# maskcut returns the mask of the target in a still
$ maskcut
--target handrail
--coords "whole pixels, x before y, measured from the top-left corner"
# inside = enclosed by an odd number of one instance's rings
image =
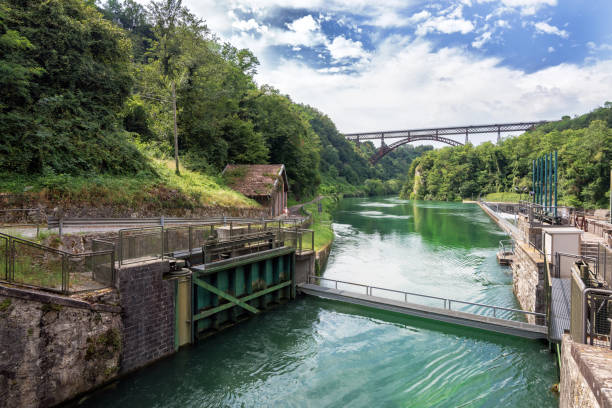
[[[493,309],[493,317],[497,318],[496,313],[497,310],[505,311],[527,315],[532,315],[538,317],[546,317],[546,313],[533,312],[510,308],[485,304],[475,302],[471,302],[454,299],[409,292],[394,289],[384,288],[374,286],[339,280],[321,277],[313,275],[308,275],[308,282],[310,283],[311,278],[328,281],[335,282],[335,287],[337,290],[337,284],[340,283],[358,286],[366,288],[366,295],[372,296],[372,289],[381,290],[395,293],[404,294],[404,302],[408,303],[407,298],[408,295],[444,301],[444,305],[443,309],[452,311],[451,304],[456,303]],[[505,319],[500,317],[505,320],[512,320],[510,319]]]
[[[93,250],[81,253],[73,253],[54,248],[4,233],[0,233],[0,239],[5,240],[4,255],[5,260],[4,269],[4,277],[0,276],[0,281],[67,294],[89,291],[95,288],[88,288],[77,290],[70,288],[74,274],[83,272],[83,268],[72,272],[70,264],[82,265],[78,262],[90,260],[91,264],[85,271],[93,273],[91,279],[100,283],[94,276],[100,265],[95,259],[100,256],[109,255],[108,266],[110,270],[110,278],[103,282],[106,287],[115,285],[114,244],[105,241],[97,240],[113,246],[113,249],[109,249],[97,251]],[[41,259],[46,260],[50,254],[59,257],[59,268],[52,268],[53,263],[49,262],[50,269],[44,269],[42,264],[37,264],[37,270],[51,272],[45,275],[57,277],[57,283],[53,284],[46,279],[42,280],[28,269],[27,277],[23,274],[24,270],[20,268],[19,273],[20,277],[16,277],[17,267],[22,261],[23,257],[28,259],[28,251],[17,251],[16,244],[22,248],[28,248],[37,250],[44,254]]]

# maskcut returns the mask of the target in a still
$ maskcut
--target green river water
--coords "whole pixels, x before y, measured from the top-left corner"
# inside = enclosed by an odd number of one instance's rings
[[[555,407],[558,399],[549,389],[557,380],[557,368],[546,344],[413,318],[317,298],[306,297],[253,318],[120,380],[107,389],[90,396],[82,405],[89,407],[221,407],[229,406],[332,407]],[[495,258],[498,242],[506,236],[477,206],[457,203],[403,201],[395,198],[343,199],[334,215],[335,241],[325,273],[326,277],[457,299],[517,308],[518,304],[513,294],[510,269],[498,266]]]

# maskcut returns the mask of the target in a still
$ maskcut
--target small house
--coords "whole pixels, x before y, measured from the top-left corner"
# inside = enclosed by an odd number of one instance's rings
[[[264,207],[269,208],[269,216],[277,216],[282,214],[285,210],[287,206],[287,194],[289,187],[285,166],[281,164],[241,165],[235,165],[231,164],[226,166],[222,173],[228,185],[233,189],[256,201]]]

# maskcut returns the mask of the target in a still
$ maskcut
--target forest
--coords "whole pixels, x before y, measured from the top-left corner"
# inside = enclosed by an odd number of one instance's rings
[[[612,102],[606,102],[603,107],[598,108],[587,114],[572,118],[564,116],[561,121],[551,122],[518,136],[505,138],[500,144],[485,143],[475,146],[448,147],[428,152],[412,162],[400,195],[405,198],[440,200],[456,200],[464,198],[477,198],[487,193],[504,192],[528,192],[531,188],[532,160],[552,151],[558,151],[559,163],[559,178],[558,183],[560,203],[580,208],[608,207],[609,203],[610,185],[610,164],[612,160]]]
[[[132,0],[108,0],[102,3],[79,0],[8,0],[0,3],[0,153],[0,170],[3,180],[24,180],[1,185],[5,189],[19,190],[25,185],[60,189],[66,185],[93,178],[104,184],[109,180],[137,178],[155,186],[162,171],[154,160],[170,162],[174,159],[175,135],[180,165],[192,172],[216,177],[228,163],[285,163],[295,199],[310,197],[318,192],[356,195],[398,193],[411,160],[432,147],[407,147],[394,152],[374,167],[366,160],[375,148],[370,142],[358,146],[345,140],[328,116],[313,107],[296,103],[269,85],[256,83],[254,79],[259,61],[248,49],[238,49],[222,41],[178,0],[153,1],[144,6]]]

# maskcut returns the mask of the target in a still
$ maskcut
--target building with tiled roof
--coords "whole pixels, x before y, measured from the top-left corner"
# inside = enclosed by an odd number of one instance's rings
[[[226,166],[222,173],[228,185],[233,189],[240,192],[246,196],[253,199],[263,206],[269,208],[269,214],[276,217],[285,211],[287,204],[287,193],[289,189],[289,185],[284,164],[242,165],[232,165]]]

